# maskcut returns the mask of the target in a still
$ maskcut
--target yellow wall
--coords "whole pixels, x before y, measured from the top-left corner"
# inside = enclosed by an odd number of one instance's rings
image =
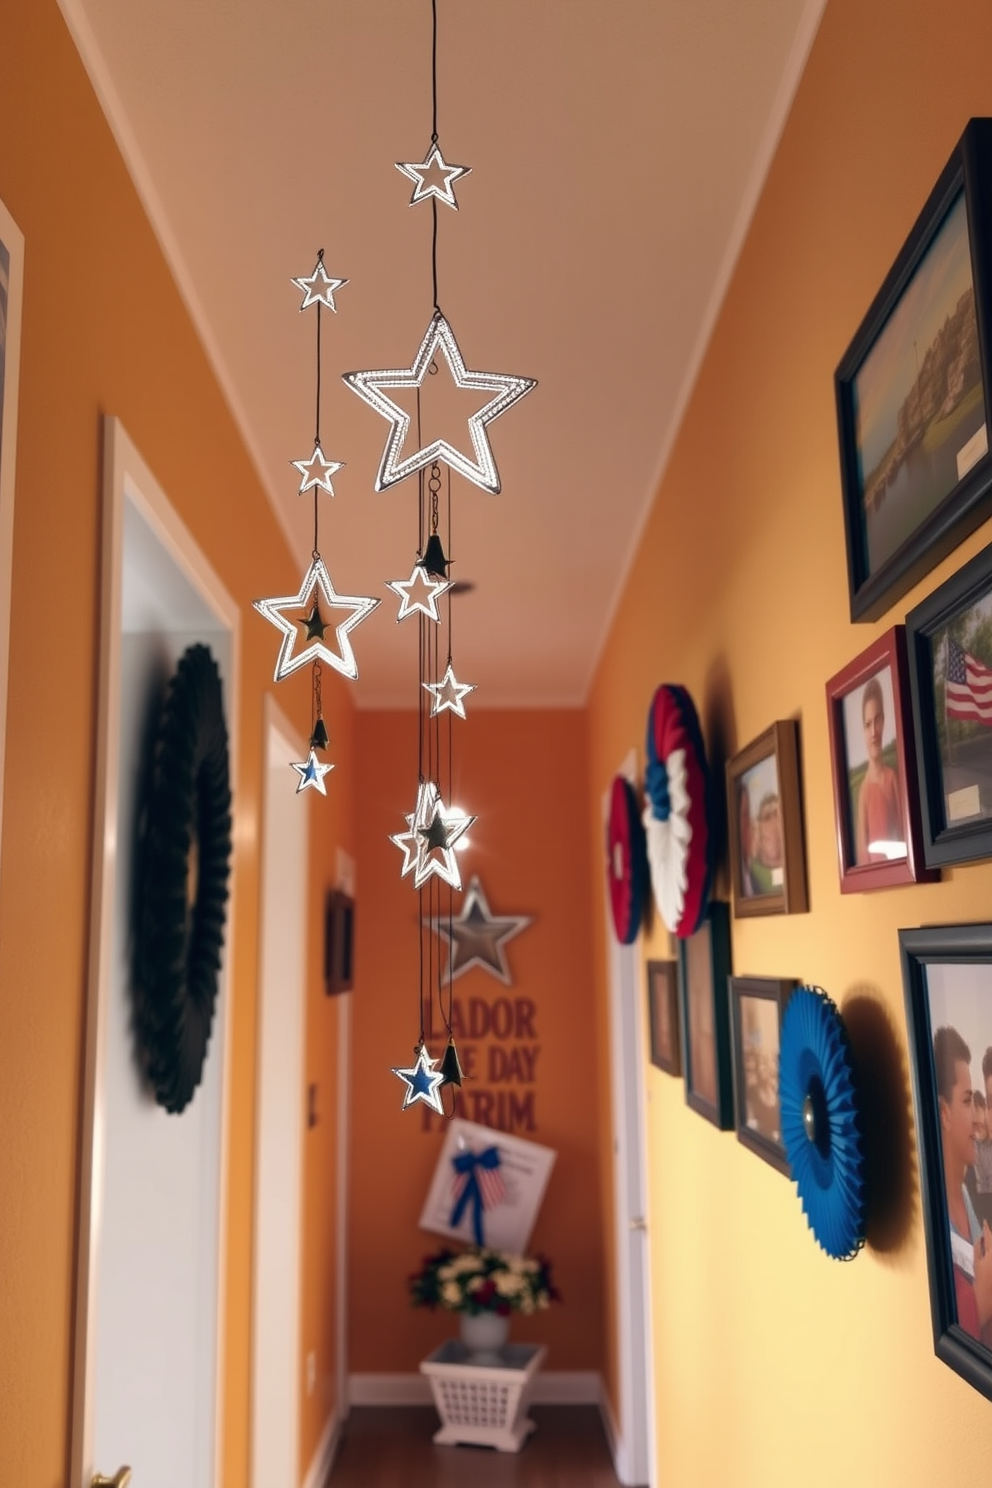
[[[534,1115],[515,1122],[507,1099],[502,1114],[521,1136],[556,1149],[558,1156],[529,1248],[549,1254],[565,1302],[531,1319],[514,1318],[513,1337],[549,1344],[549,1369],[599,1370],[602,1356],[603,1284],[593,989],[586,843],[582,808],[587,770],[582,713],[565,711],[492,712],[470,706],[468,719],[454,721],[456,803],[479,816],[459,863],[464,883],[478,873],[493,914],[532,914],[534,923],[506,945],[514,985],[508,988],[478,967],[457,978],[453,988],[471,1032],[472,1001],[492,1009],[503,998],[532,1004],[535,1039],[458,1038],[466,1070],[467,1117],[474,1119],[475,1093],[495,1096],[489,1114],[494,1126],[501,1118],[499,1098],[513,1093]],[[357,720],[360,815],[356,963],[360,987],[354,997],[352,1059],[354,1088],[349,1196],[349,1361],[356,1372],[410,1371],[441,1340],[458,1332],[454,1318],[410,1309],[405,1278],[442,1239],[418,1229],[418,1220],[443,1139],[440,1118],[422,1118],[422,1105],[400,1110],[404,1088],[389,1066],[409,1063],[418,1034],[419,896],[400,874],[401,856],[388,837],[404,830],[403,816],[413,808],[417,779],[417,723],[415,713],[362,712]],[[535,1063],[520,1063],[518,1073],[535,1079],[502,1080],[509,1067],[501,1054],[517,1045],[537,1051]],[[444,1051],[443,1024],[435,1011],[433,1053]]]
[[[942,883],[841,898],[838,888],[824,682],[992,537],[987,524],[873,626],[849,624],[832,373],[969,116],[992,113],[992,9],[985,0],[830,0],[623,598],[591,695],[590,839],[598,849],[599,796],[629,745],[642,752],[647,707],[657,682],[684,682],[694,695],[718,763],[780,718],[800,719],[811,909],[807,915],[733,922],[734,968],[741,973],[792,976],[823,985],[849,1011],[856,995],[869,1000],[894,1046],[899,1129],[911,1146],[911,1107],[897,932],[901,926],[989,918],[992,865],[955,867]],[[790,1182],[685,1107],[681,1084],[651,1068],[648,1077],[653,1317],[660,1482],[672,1488],[721,1483],[748,1488],[977,1481],[988,1474],[989,1405],[933,1355],[920,1201],[915,1177],[907,1172],[901,1212],[852,1265],[832,1263],[815,1247]],[[884,1038],[869,1051],[878,1078],[889,1078]],[[663,931],[655,929],[644,954],[666,954]],[[602,934],[599,930],[600,1003],[605,1003]]]
[[[70,1402],[79,1118],[88,936],[98,630],[102,414],[116,413],[243,612],[240,704],[231,722],[239,737],[240,777],[235,811],[233,986],[224,1418],[225,1484],[245,1484],[248,1428],[259,822],[263,758],[262,696],[271,683],[276,636],[247,606],[252,597],[292,587],[298,575],[154,239],[54,0],[8,0],[3,15],[3,85],[0,89],[0,193],[26,238],[0,927],[0,1481],[49,1488],[66,1482]],[[331,1110],[327,1102],[325,1122],[306,1138],[304,1349],[316,1348],[322,1387],[301,1408],[304,1466],[326,1420],[332,1362],[330,1300],[314,1252],[333,1231]],[[343,685],[331,688],[330,726],[342,764],[329,785],[336,804],[323,817],[312,807],[314,898],[333,880],[335,842],[351,848],[351,704]],[[334,1058],[334,1028],[321,993],[317,938],[311,940],[308,1073],[329,1086]],[[306,682],[280,687],[279,699],[303,733],[310,725]]]

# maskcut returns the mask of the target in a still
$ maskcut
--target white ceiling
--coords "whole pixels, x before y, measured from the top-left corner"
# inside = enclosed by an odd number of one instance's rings
[[[633,551],[823,9],[824,0],[576,0],[438,0],[439,139],[445,158],[473,169],[457,183],[458,213],[439,205],[439,298],[469,368],[536,377],[540,385],[489,429],[503,487],[496,498],[452,476],[454,579],[476,586],[454,601],[454,655],[459,678],[479,684],[478,706],[577,704],[584,700]],[[417,548],[417,477],[378,495],[372,487],[388,425],[339,381],[342,371],[410,365],[432,314],[430,203],[408,207],[412,187],[393,162],[424,159],[431,135],[431,0],[60,0],[66,17],[271,500],[304,570],[312,543],[312,497],[300,497],[290,461],[310,454],[314,411],[314,311],[302,317],[291,277],[309,275],[320,246],[330,273],[351,281],[337,296],[338,315],[323,315],[323,452],[346,463],[321,506],[321,547],[339,592],[383,596],[381,609],[352,635],[360,667],[358,706],[414,705],[417,627],[395,624],[396,603],[382,582],[408,576]],[[464,419],[482,399],[441,432],[467,448]],[[286,584],[282,564],[269,593]]]

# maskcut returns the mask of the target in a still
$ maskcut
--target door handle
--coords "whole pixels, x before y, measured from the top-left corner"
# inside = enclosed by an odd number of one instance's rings
[[[91,1482],[91,1488],[127,1488],[131,1480],[131,1467],[126,1465],[119,1468],[115,1475],[111,1476],[95,1473]]]

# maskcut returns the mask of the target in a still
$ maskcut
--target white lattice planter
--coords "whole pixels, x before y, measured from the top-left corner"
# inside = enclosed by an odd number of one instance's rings
[[[420,1363],[420,1371],[429,1378],[436,1406],[442,1425],[433,1437],[434,1443],[488,1445],[503,1451],[518,1451],[535,1424],[526,1414],[532,1396],[537,1374],[546,1354],[545,1347],[509,1343],[490,1355],[473,1354],[458,1340],[448,1340]]]

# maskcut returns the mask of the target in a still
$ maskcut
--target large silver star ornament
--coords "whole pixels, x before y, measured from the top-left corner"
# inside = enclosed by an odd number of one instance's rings
[[[420,1100],[442,1116],[444,1112],[439,1088],[444,1078],[443,1073],[434,1068],[438,1061],[429,1056],[424,1045],[420,1044],[417,1049],[413,1067],[392,1067],[391,1071],[407,1085],[401,1109],[405,1109]]]
[[[375,483],[376,490],[381,492],[435,461],[445,461],[451,468],[493,495],[500,491],[500,480],[487,432],[487,427],[536,385],[536,379],[467,369],[450,326],[440,311],[435,311],[411,368],[348,372],[342,376],[345,384],[389,422],[390,427]],[[418,389],[438,353],[444,357],[457,388],[494,394],[481,410],[468,418],[468,430],[475,456],[474,460],[440,437],[402,460],[402,452],[411,426],[411,416],[383,392],[383,388]]]
[[[437,143],[433,142],[423,163],[396,163],[396,168],[414,183],[414,190],[410,200],[410,206],[432,197],[457,210],[458,206],[453,189],[454,182],[470,172],[470,167],[446,164]]]
[[[522,915],[495,916],[491,914],[485,893],[477,876],[472,876],[460,913],[450,923],[444,919],[425,921],[433,931],[449,943],[449,959],[445,974],[452,982],[475,965],[486,971],[507,986],[513,985],[505,950],[506,943],[533,923],[533,917]]]
[[[297,794],[309,788],[313,788],[326,797],[326,787],[324,783],[324,776],[334,768],[333,764],[319,762],[312,747],[305,762],[292,762],[291,767],[299,774],[300,779],[296,789]]]
[[[430,716],[433,717],[445,710],[449,710],[465,720],[466,716],[463,700],[466,695],[475,689],[476,684],[460,684],[455,677],[450,661],[443,678],[439,683],[421,683],[422,687],[431,693],[434,699]]]
[[[318,442],[310,459],[289,462],[301,473],[301,481],[297,494],[303,494],[308,490],[315,487],[324,490],[333,497],[335,493],[330,478],[342,468],[345,462],[327,461]]]
[[[452,581],[430,577],[422,565],[416,563],[408,580],[387,581],[387,586],[402,600],[396,623],[419,611],[436,623],[441,623],[437,600],[454,586]]]
[[[273,678],[277,683],[314,659],[325,661],[344,675],[354,680],[358,678],[358,667],[348,634],[381,603],[378,599],[337,594],[322,559],[318,557],[311,562],[297,594],[254,601],[252,606],[281,632],[283,636]],[[314,631],[330,628],[331,621],[320,625],[319,603],[316,621],[312,619],[314,611],[292,619],[282,613],[288,609],[308,610],[318,591],[328,610],[345,610],[349,615],[334,627],[339,651],[332,651]],[[308,643],[296,652],[301,621],[308,632]]]
[[[334,293],[349,282],[347,279],[334,278],[326,273],[322,260],[319,260],[312,275],[304,278],[293,278],[291,282],[304,293],[304,299],[300,306],[301,312],[313,304],[321,305],[336,313]]]

